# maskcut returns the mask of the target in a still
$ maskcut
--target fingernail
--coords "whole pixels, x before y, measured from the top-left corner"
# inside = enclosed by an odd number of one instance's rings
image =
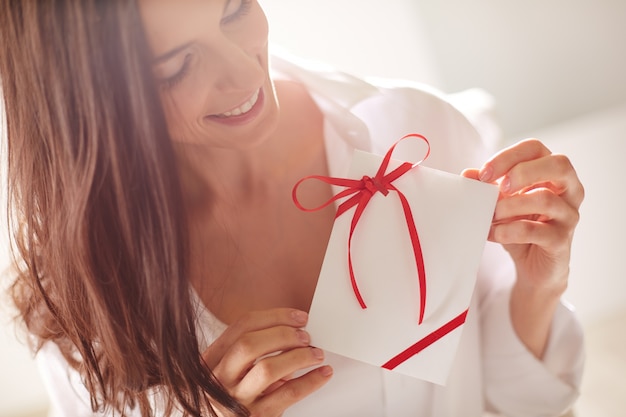
[[[299,329],[298,331],[297,329],[297,336],[300,341],[304,344],[308,345],[310,341],[310,337],[307,332],[304,331]]]
[[[481,169],[479,173],[479,177],[480,181],[484,182],[488,182],[490,181],[493,174],[493,170],[491,166],[486,166]]]
[[[296,310],[292,312],[292,317],[296,323],[301,324],[303,325],[307,323],[308,319],[308,315],[305,311]]]
[[[320,360],[324,359],[324,351],[318,348],[312,348],[312,353],[315,358]]]
[[[332,375],[333,374],[333,370],[332,367],[328,366],[324,366],[320,368],[319,367],[319,371],[323,376],[327,377]]]

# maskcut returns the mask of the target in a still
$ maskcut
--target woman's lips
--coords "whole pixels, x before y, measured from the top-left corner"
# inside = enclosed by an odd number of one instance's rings
[[[239,125],[247,123],[253,120],[262,110],[264,102],[264,96],[263,89],[260,88],[245,102],[239,106],[226,112],[220,114],[207,116],[211,121],[218,122],[224,124]]]

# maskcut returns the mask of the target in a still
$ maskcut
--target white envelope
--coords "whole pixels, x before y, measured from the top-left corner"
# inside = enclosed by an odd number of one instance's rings
[[[351,253],[355,279],[367,308],[363,309],[355,296],[348,269],[348,242],[350,226],[355,208],[350,209],[335,220],[310,311],[307,328],[314,346],[380,367],[404,351],[406,358],[396,360],[394,371],[442,385],[446,382],[457,348],[463,326],[464,315],[469,306],[479,265],[498,195],[496,186],[418,165],[392,183],[405,195],[411,207],[422,251],[426,285],[426,297],[423,321],[418,325],[420,310],[420,290],[415,257],[404,213],[398,195],[392,191],[386,197],[379,192],[373,195],[354,231]],[[383,158],[361,151],[355,151],[348,178],[360,179],[364,175],[374,177]],[[391,171],[402,163],[392,160],[387,172]],[[420,352],[405,351],[411,347]]]

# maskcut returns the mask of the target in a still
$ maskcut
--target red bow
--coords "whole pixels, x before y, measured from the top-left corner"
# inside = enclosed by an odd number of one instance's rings
[[[424,315],[426,300],[426,280],[423,257],[420,243],[414,220],[409,203],[403,193],[391,183],[425,160],[430,152],[430,144],[424,136],[417,134],[410,134],[403,137],[390,147],[374,177],[364,176],[359,180],[312,175],[303,178],[295,184],[292,193],[293,201],[300,210],[310,212],[322,209],[339,199],[350,196],[350,198],[339,205],[335,219],[356,205],[356,207],[351,223],[348,245],[348,261],[351,284],[355,295],[360,305],[363,309],[367,308],[358,287],[353,268],[351,254],[351,240],[357,224],[372,196],[378,192],[386,196],[392,191],[396,192],[402,205],[413,248],[418,277],[420,293],[420,308],[418,324],[422,323]],[[316,179],[332,185],[347,187],[345,189],[320,206],[313,208],[307,208],[301,205],[296,196],[298,186],[303,182],[310,179]],[[422,160],[414,164],[406,162],[386,175],[386,173],[393,151],[398,144],[408,138],[418,138],[424,141],[428,146],[426,154]]]

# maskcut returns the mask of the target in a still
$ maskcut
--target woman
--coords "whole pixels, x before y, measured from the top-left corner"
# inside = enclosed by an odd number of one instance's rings
[[[501,191],[489,239],[505,246],[516,268],[505,276],[487,257],[461,345],[460,354],[446,388],[396,376],[311,348],[304,326],[333,219],[332,208],[308,215],[295,209],[290,197],[292,184],[308,174],[336,174],[344,154],[354,147],[384,148],[398,135],[448,121],[459,143],[432,143],[446,158],[429,162],[443,169],[477,166],[467,152],[482,145],[465,118],[438,95],[410,87],[374,86],[341,74],[311,71],[275,57],[271,72],[267,49],[267,21],[255,0],[24,1],[2,0],[0,72],[7,116],[10,194],[19,261],[13,296],[36,344],[55,410],[66,415],[121,411],[127,414],[254,415],[480,415],[485,408],[517,415],[557,415],[574,401],[580,379],[581,337],[572,313],[559,303],[567,282],[571,241],[584,191],[567,157],[553,154],[536,140],[522,142],[497,154],[478,169],[464,170],[465,176],[487,182],[499,182]],[[310,199],[321,202],[332,194],[328,186],[307,189]]]

